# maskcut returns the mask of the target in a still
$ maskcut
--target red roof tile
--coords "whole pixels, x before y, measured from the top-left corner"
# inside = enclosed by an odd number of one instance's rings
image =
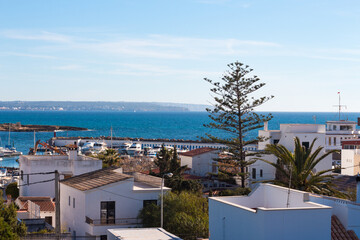
[[[203,148],[195,149],[187,152],[183,152],[179,153],[179,155],[186,156],[190,156],[190,157],[202,154],[213,151],[216,151],[217,149],[205,147]]]
[[[331,240],[359,240],[355,233],[352,230],[348,231],[345,228],[337,217],[338,216],[333,215],[331,218]]]
[[[52,201],[50,197],[18,197],[18,200],[24,205],[22,205],[20,210],[28,210],[28,203],[27,201],[29,200],[34,203],[38,205],[40,207],[40,211],[55,211],[55,205],[53,201]]]

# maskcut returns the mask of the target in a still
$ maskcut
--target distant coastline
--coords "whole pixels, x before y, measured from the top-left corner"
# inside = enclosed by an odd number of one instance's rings
[[[169,103],[143,102],[101,102],[79,101],[0,101],[0,110],[11,111],[21,111],[25,110],[30,111],[106,111],[129,112],[191,112],[198,111],[202,112],[209,106],[205,105],[195,104]]]
[[[10,131],[13,132],[34,132],[32,131],[39,132],[44,132],[65,131],[85,131],[89,130],[86,128],[67,126],[45,125],[23,125],[19,122],[20,123],[4,123],[0,124],[0,132]]]

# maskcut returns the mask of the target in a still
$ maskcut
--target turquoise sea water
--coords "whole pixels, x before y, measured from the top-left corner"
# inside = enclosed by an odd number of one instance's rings
[[[21,122],[21,124],[58,125],[84,127],[92,130],[89,131],[80,131],[58,132],[56,136],[88,136],[92,137],[105,136],[109,136],[111,125],[113,129],[113,136],[118,137],[159,138],[182,139],[196,140],[210,130],[202,126],[204,123],[208,123],[210,120],[206,112],[136,112],[90,112],[42,111],[0,111],[0,123],[12,123]],[[329,120],[338,120],[338,113],[288,112],[272,112],[274,117],[269,123],[269,129],[278,129],[280,123],[315,123],[314,116],[316,116],[316,123],[323,124]],[[33,133],[15,132],[11,132],[11,143],[26,155],[33,144]],[[357,121],[357,117],[360,117],[360,113],[349,113],[342,115],[343,119]],[[36,138],[45,141],[52,137],[54,133],[36,133]],[[13,157],[12,159],[4,159],[0,164],[0,166],[18,166]],[[8,132],[0,132],[1,147],[8,143],[9,136]],[[249,134],[249,138],[257,135],[257,130]],[[216,131],[213,133],[224,137],[224,133]]]

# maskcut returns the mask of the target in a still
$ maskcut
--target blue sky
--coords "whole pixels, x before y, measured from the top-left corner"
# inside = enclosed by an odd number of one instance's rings
[[[221,0],[165,1],[75,0],[53,1],[49,0],[13,1],[0,0],[0,100],[132,101],[161,102],[171,102],[205,104],[211,102],[210,87],[202,78],[218,80],[226,69],[227,64],[238,60],[251,66],[266,85],[257,95],[275,95],[273,99],[258,110],[275,111],[337,111],[333,106],[338,102],[338,90],[342,93],[342,103],[347,105],[347,111],[359,113],[358,88],[360,81],[360,1],[299,1],[295,0],[279,1],[241,1]]]

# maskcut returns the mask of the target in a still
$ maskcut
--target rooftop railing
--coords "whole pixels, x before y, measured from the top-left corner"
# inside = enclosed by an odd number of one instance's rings
[[[140,225],[142,224],[141,219],[137,218],[112,218],[96,219],[92,219],[86,216],[85,218],[85,222],[91,225],[96,225],[94,226],[103,225],[136,225],[134,226]]]

